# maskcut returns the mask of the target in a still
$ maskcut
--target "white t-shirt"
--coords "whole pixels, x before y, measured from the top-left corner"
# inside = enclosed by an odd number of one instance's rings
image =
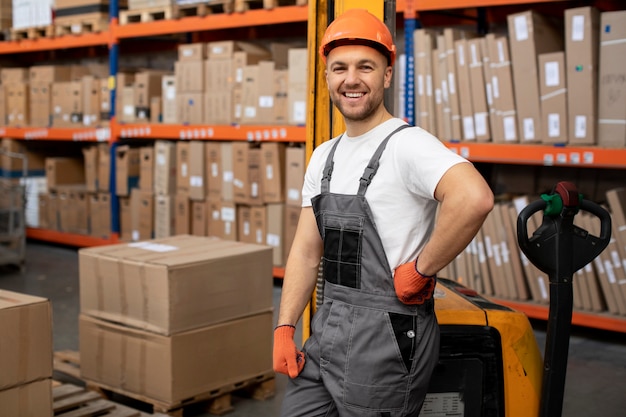
[[[434,198],[435,189],[445,172],[455,164],[468,161],[447,148],[435,137],[419,127],[409,127],[392,136],[381,156],[379,168],[365,194],[370,207],[392,271],[399,265],[414,259],[418,255],[429,238],[433,228],[438,203]],[[359,187],[361,175],[375,151],[387,135],[406,122],[394,118],[357,137],[350,137],[344,134],[334,154],[334,165],[330,186],[330,193],[356,195]],[[311,199],[321,193],[321,179],[328,154],[338,138],[333,138],[315,149],[306,170],[302,195],[304,207],[311,206]]]

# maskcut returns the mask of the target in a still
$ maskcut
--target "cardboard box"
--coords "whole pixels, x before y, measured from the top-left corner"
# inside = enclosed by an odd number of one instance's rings
[[[191,224],[191,234],[197,236],[207,236],[207,232],[208,226],[207,227],[208,218],[206,205],[206,201],[195,201],[191,200],[191,213],[192,217]]]
[[[154,237],[154,193],[151,191],[146,191],[135,188],[131,192],[131,213],[132,241],[143,241],[151,239]]]
[[[205,145],[205,164],[206,172],[205,176],[206,180],[206,194],[208,200],[216,201],[220,201],[222,197],[222,189],[223,175],[221,150],[222,148],[220,142],[216,141],[207,141]]]
[[[154,227],[154,237],[157,239],[173,236],[175,231],[175,211],[174,198],[169,195],[156,194],[154,204],[155,209],[154,220],[155,218]]]
[[[487,34],[485,38],[489,52],[492,78],[491,83],[492,87],[495,112],[493,124],[495,128],[492,133],[492,138],[494,142],[503,143],[515,143],[519,142],[518,124],[514,97],[511,64],[509,54],[508,39],[503,36],[496,36],[492,34]]]
[[[177,171],[176,180],[176,193],[184,194],[188,195],[189,191],[189,178],[190,172],[189,168],[190,158],[190,142],[179,141],[175,143],[176,149],[176,167]]]
[[[238,228],[237,211],[235,203],[223,201],[208,201],[207,211],[209,216],[208,221],[208,236],[216,237],[224,240],[237,241],[239,237],[238,232]]]
[[[108,125],[111,117],[111,107],[110,103],[111,97],[111,92],[109,89],[109,78],[101,78],[100,81],[100,120],[102,125]],[[115,79],[111,77],[110,79]]]
[[[416,115],[416,124],[428,131],[436,134],[435,113],[435,105],[433,93],[432,70],[432,53],[434,46],[434,40],[432,31],[424,29],[418,29],[413,33],[414,39],[415,73],[416,79],[415,90],[415,96],[416,106],[419,110]]]
[[[84,164],[81,158],[61,157],[53,157],[45,159],[46,169],[46,175],[48,187],[48,190],[54,190],[59,186],[73,184],[73,185],[85,183],[85,177]]]
[[[266,227],[265,244],[273,248],[273,266],[284,266],[286,258],[284,257],[285,247],[284,249],[285,217],[285,205],[281,203],[277,203],[273,204],[268,204],[265,206],[266,210]]]
[[[111,163],[111,147],[107,144],[98,144],[98,187],[98,191],[105,192],[109,193],[110,189]]]
[[[221,149],[222,175],[222,200],[225,201],[230,202],[234,200],[234,186],[233,182],[234,176],[234,165],[233,142],[221,142],[220,145]]]
[[[116,196],[129,196],[133,188],[137,188],[139,183],[140,165],[140,155],[139,148],[134,148],[128,145],[121,145],[116,148],[116,170],[115,174],[116,178]]]
[[[288,73],[288,81],[289,85],[288,90],[288,106],[289,118],[288,120],[290,125],[305,125],[307,118],[307,109],[306,105],[308,100],[307,80],[308,68],[308,50],[305,48],[291,48],[288,53],[288,60],[289,64]]]
[[[85,180],[86,190],[90,192],[96,192],[98,189],[98,167],[99,155],[98,157],[99,150],[98,146],[87,146],[82,149],[83,154],[85,175]]]
[[[162,94],[161,99],[162,107],[162,122],[168,124],[174,124],[179,122],[178,115],[177,96],[176,79],[176,75],[164,75],[162,78]]]
[[[214,59],[230,59],[234,57],[238,51],[244,53],[249,57],[260,57],[257,59],[266,59],[270,57],[269,51],[260,45],[251,42],[235,41],[227,40],[229,41],[215,41],[207,43],[207,51],[209,60]]]
[[[248,181],[249,187],[248,198],[248,203],[252,205],[263,205],[264,190],[263,189],[265,174],[262,158],[262,151],[260,146],[253,146],[248,151]]]
[[[258,115],[259,107],[259,91],[260,81],[259,64],[255,65],[246,65],[243,69],[243,83],[242,87],[243,95],[243,111],[241,121],[242,124],[257,124],[260,120]]]
[[[228,58],[226,59],[208,59],[205,63],[205,89],[207,93],[216,92],[231,91],[235,83],[235,79],[234,62],[232,58]]]
[[[206,153],[204,141],[191,141],[189,144],[189,196],[191,200],[204,201],[206,197],[206,170],[205,159]]]
[[[467,41],[469,64],[470,86],[474,119],[474,127],[477,141],[481,142],[490,141],[491,137],[489,114],[485,84],[482,44],[482,38]]]
[[[261,61],[258,65],[258,72],[257,91],[258,95],[257,116],[257,122],[260,124],[275,124],[275,83],[266,81],[265,80],[274,80],[274,73],[275,69],[273,61]]]
[[[580,145],[594,145],[597,141],[596,135],[597,127],[598,71],[599,37],[600,15],[597,9],[593,7],[580,7],[565,10],[565,55],[567,67],[567,105],[570,143]]]
[[[278,125],[287,125],[289,120],[289,114],[288,110],[289,106],[288,98],[289,94],[289,88],[288,69],[276,69],[274,72],[274,123]]]
[[[30,104],[28,99],[29,95],[29,88],[27,83],[13,83],[6,86],[5,92],[6,96],[6,108],[7,126],[23,127],[28,126],[30,122]]]
[[[285,164],[286,146],[284,143],[272,142],[264,142],[261,144],[263,183],[262,187],[263,193],[263,199],[264,203],[280,203],[285,201]]]
[[[563,51],[563,39],[562,30],[554,25],[544,16],[532,10],[525,12],[508,15],[508,22],[511,58],[512,63],[516,105],[520,129],[521,142],[524,143],[541,141],[541,117],[539,93],[539,79],[537,61],[538,54]]]
[[[568,90],[565,71],[565,53],[561,52],[545,54],[539,55],[540,87],[542,121],[543,135],[542,133],[543,143],[567,143],[568,139],[568,125],[567,104]]]
[[[121,115],[121,121],[127,123],[133,123],[137,120],[139,120],[136,115],[137,111],[135,103],[135,86],[120,86],[119,89],[120,95],[118,99],[120,107],[120,113],[115,113]],[[149,115],[142,113],[143,120],[144,122],[149,119]],[[145,111],[148,108],[144,108]]]
[[[28,69],[29,73],[28,77],[29,83],[37,82],[50,84],[54,82],[63,81],[71,81],[72,71],[71,66],[59,65],[35,65],[37,66],[32,66]]]
[[[77,127],[83,124],[84,110],[83,103],[83,83],[80,81],[71,81],[70,84],[70,101],[69,105],[70,119],[70,127]]]
[[[95,193],[89,195],[90,202],[89,205],[90,214],[89,219],[89,231],[90,235],[100,238],[109,238],[111,231],[111,205],[110,194],[106,193]]]
[[[289,205],[285,205],[284,210],[284,220],[283,245],[283,259],[286,264],[289,254],[295,235],[300,215],[302,208],[297,206]]]
[[[161,123],[162,119],[162,101],[161,97],[152,97],[150,101],[150,123],[156,124]]]
[[[250,144],[246,142],[232,142],[232,168],[233,175],[232,179],[233,189],[233,202],[241,204],[249,204],[250,199],[249,166],[249,156]]]
[[[133,104],[135,108],[135,117],[137,121],[142,121],[146,122],[150,120],[150,101],[152,97],[159,97],[162,93],[162,76],[167,74],[167,72],[155,70],[147,70],[136,73],[133,91]]]
[[[102,111],[101,84],[101,80],[93,76],[84,76],[81,81],[82,83],[82,122],[84,126],[91,127],[95,127],[100,124]]]
[[[176,193],[177,179],[177,168],[176,161],[177,151],[175,142],[163,140],[156,140],[154,147],[154,190],[157,195],[172,195]]]
[[[0,352],[3,352],[0,356],[0,390],[6,389],[38,380],[52,377],[52,312],[49,300],[43,298],[0,289]]]
[[[201,42],[196,43],[186,44],[180,44],[178,47],[178,61],[201,61],[207,59],[207,43]]]
[[[469,63],[469,52],[467,40],[463,39],[459,39],[454,42],[456,53],[457,65],[456,65],[459,94],[459,103],[462,131],[462,139],[466,141],[476,141],[476,136],[474,118],[474,113],[472,104]],[[424,104],[420,103],[420,113],[427,112],[423,118],[428,118],[428,107],[424,108],[428,103],[424,100]]]
[[[196,125],[203,124],[204,120],[204,93],[183,93],[179,91],[177,93],[178,106],[177,115],[179,124]]]
[[[600,49],[599,54],[598,119],[598,145],[611,148],[626,148],[626,81],[626,69],[624,57],[626,56],[626,11],[616,11],[601,13]]]
[[[285,193],[285,201],[287,205],[302,207],[302,193],[301,195],[304,180],[305,166],[305,147],[288,147],[286,150],[286,167],[285,171],[286,175]]]
[[[272,255],[269,247],[198,236],[180,235],[172,237],[131,244],[118,244],[79,250],[79,261],[81,312],[90,316],[161,334],[170,335],[272,310]]]
[[[0,403],[3,407],[0,407],[0,417],[13,417],[26,416],[49,417],[53,417],[53,408],[52,387],[51,378],[48,378],[0,391]]]
[[[142,191],[146,191],[153,192],[154,188],[154,166],[155,168],[154,152],[155,150],[153,146],[143,146],[139,148],[140,165],[139,176],[139,187]]]
[[[191,207],[191,201],[187,193],[177,193],[174,198],[175,220],[175,235],[190,234],[191,232],[191,224],[192,220]]]
[[[30,125],[34,127],[48,127],[52,125],[52,115],[53,111],[52,104],[52,96],[51,83],[43,82],[30,82],[29,87],[30,115]]]
[[[233,91],[211,91],[204,94],[204,123],[209,124],[229,125],[235,123],[233,112]]]
[[[176,80],[176,91],[179,93],[203,93],[205,90],[205,77],[201,75],[205,73],[205,61],[177,61],[174,65]]]
[[[269,311],[181,333],[168,337],[126,327],[89,317],[83,314],[79,317],[81,368],[82,378],[150,399],[163,404],[177,405],[188,399],[253,379],[272,376],[272,313]]]

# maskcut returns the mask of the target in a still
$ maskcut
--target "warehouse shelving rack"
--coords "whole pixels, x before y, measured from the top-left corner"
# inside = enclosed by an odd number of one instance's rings
[[[128,39],[171,34],[191,34],[197,32],[214,32],[231,29],[254,27],[260,25],[307,24],[309,6],[283,6],[272,9],[259,9],[238,13],[188,17],[178,19],[118,25],[118,0],[110,0],[110,25],[107,31],[57,37],[0,42],[0,55],[6,56],[18,54],[99,46],[108,46],[111,94],[111,110],[115,108],[115,84],[119,55],[119,42]],[[117,122],[112,110],[110,126],[99,128],[62,128],[0,127],[0,137],[28,140],[83,142],[109,142],[112,146],[112,152],[120,139],[167,139],[271,141],[307,142],[311,131],[303,126],[204,126],[125,124]],[[445,145],[474,162],[547,166],[626,169],[626,149],[605,149],[593,147],[455,142],[450,142]],[[485,8],[500,6],[530,6],[543,4],[580,5],[578,1],[556,0],[397,0],[396,9],[407,33],[411,31],[419,24],[420,12],[430,12]],[[119,221],[114,217],[112,234],[108,240],[36,228],[27,228],[27,236],[36,239],[79,247],[92,246],[118,242]],[[626,332],[626,319],[608,315],[574,312],[573,323],[581,325],[614,331]],[[547,306],[499,299],[501,303],[525,312],[530,317],[545,320],[548,313]],[[411,40],[407,34],[407,84],[411,83],[412,71]],[[281,279],[285,269],[274,267],[274,276]],[[594,0],[594,4],[602,8],[604,3],[616,4],[608,0]],[[410,123],[411,107],[404,109]],[[117,204],[116,198],[112,198],[113,204]],[[406,100],[410,107],[411,100]]]

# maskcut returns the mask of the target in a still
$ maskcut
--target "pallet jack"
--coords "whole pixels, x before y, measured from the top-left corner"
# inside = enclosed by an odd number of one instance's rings
[[[545,349],[543,363],[530,323],[524,314],[487,300],[471,290],[454,281],[442,279],[437,287],[436,311],[441,330],[441,345],[440,358],[420,417],[447,416],[461,417],[496,416],[561,417],[566,373],[573,302],[573,289],[572,280],[574,273],[597,257],[609,243],[611,232],[611,219],[609,213],[599,205],[581,197],[572,183],[560,181],[549,195],[545,194],[537,201],[531,203],[520,212],[517,220],[517,237],[520,248],[530,261],[548,275],[550,284],[550,300]],[[572,224],[580,209],[600,218],[601,229],[599,238]],[[543,209],[543,221],[530,238],[528,235],[528,219]]]

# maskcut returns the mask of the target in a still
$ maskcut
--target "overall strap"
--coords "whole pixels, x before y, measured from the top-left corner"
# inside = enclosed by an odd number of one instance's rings
[[[396,129],[387,136],[381,143],[373,155],[364,171],[363,175],[360,179],[360,185],[358,190],[357,195],[362,196],[364,195],[379,167],[379,160],[382,154],[385,149],[388,142],[393,135],[402,130],[411,126],[408,124],[404,124]]]
[[[329,186],[332,173],[334,165],[334,161],[333,160],[335,151],[339,142],[343,136],[343,133],[337,140],[331,149],[327,158],[323,172],[323,175],[321,181],[321,193],[324,194],[329,193]]]

